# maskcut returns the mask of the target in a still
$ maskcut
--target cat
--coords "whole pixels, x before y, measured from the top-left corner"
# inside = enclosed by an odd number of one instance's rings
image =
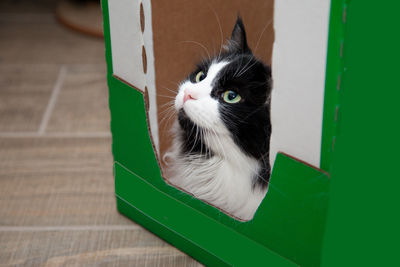
[[[241,220],[248,220],[252,219],[259,205],[266,194],[270,178],[269,145],[271,131],[270,112],[270,98],[272,86],[271,68],[254,56],[247,43],[245,29],[242,19],[238,16],[228,43],[222,47],[221,53],[213,58],[204,60],[197,67],[185,80],[180,83],[174,104],[177,114],[177,118],[172,128],[174,137],[172,146],[164,157],[168,163],[167,180],[171,184],[216,207],[231,216]]]

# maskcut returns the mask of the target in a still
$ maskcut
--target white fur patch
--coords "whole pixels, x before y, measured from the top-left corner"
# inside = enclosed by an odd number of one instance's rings
[[[253,189],[253,177],[257,175],[261,167],[259,162],[243,153],[233,140],[230,133],[221,120],[218,108],[218,101],[210,96],[212,85],[219,72],[229,63],[224,61],[212,64],[205,79],[198,83],[184,82],[180,87],[175,102],[176,110],[183,108],[190,119],[204,130],[199,135],[203,136],[207,146],[212,150],[214,156],[208,159],[199,155],[182,155],[180,151],[182,142],[178,134],[181,130],[179,124],[175,122],[173,130],[175,134],[172,147],[165,155],[166,160],[169,164],[168,179],[171,183],[183,189],[198,198],[209,203],[233,216],[243,220],[251,220],[259,205],[266,194],[266,190]],[[185,89],[190,91],[195,100],[189,100],[184,103],[183,98]]]
[[[220,119],[218,108],[218,101],[210,96],[211,92],[213,88],[212,85],[219,72],[229,63],[227,62],[218,62],[211,65],[208,71],[206,78],[198,83],[193,83],[189,80],[181,84],[175,100],[175,107],[177,111],[182,108],[191,120],[196,124],[201,127],[217,131],[221,130],[222,121]],[[197,100],[189,100],[184,103],[184,91],[186,90]]]

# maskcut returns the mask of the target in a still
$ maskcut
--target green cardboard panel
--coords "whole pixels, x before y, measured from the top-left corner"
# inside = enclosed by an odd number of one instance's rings
[[[275,266],[286,266],[274,252],[289,259],[302,266],[318,266],[327,203],[328,179],[325,174],[283,155],[278,154],[276,171],[272,178],[283,182],[274,185],[259,209],[254,219],[249,222],[239,222],[232,219],[228,222],[220,219],[226,214],[220,213],[218,217],[205,215],[206,210],[201,211],[192,207],[189,202],[179,201],[156,187],[143,178],[128,170],[119,164],[115,163],[116,187],[117,202],[120,212],[136,221],[202,262],[211,263],[221,256],[222,262],[232,265],[245,266],[245,262],[241,262],[243,255],[254,260],[254,265],[269,262]],[[297,190],[300,184],[306,184],[306,198]],[[241,256],[237,259],[232,256],[237,254]],[[260,248],[253,248],[253,244],[257,244]],[[298,183],[292,183],[294,176]],[[289,190],[285,190],[290,182]],[[253,255],[254,251],[261,255]],[[226,252],[220,251],[223,247]],[[301,175],[293,175],[294,172]],[[259,251],[262,247],[265,251]]]
[[[248,266],[251,260],[251,266],[319,266],[324,228],[328,202],[329,179],[327,174],[283,154],[278,154],[272,174],[268,194],[260,206],[253,220],[246,222],[235,220],[217,209],[167,184],[163,179],[150,138],[143,93],[112,76],[112,68],[108,19],[107,1],[102,1],[103,6],[106,47],[106,57],[108,65],[108,78],[111,118],[111,129],[113,137],[113,153],[115,161],[115,185],[118,211],[134,220],[200,261],[209,265],[219,266],[224,265]]]
[[[155,184],[160,182],[161,173],[154,152],[149,135],[144,101],[142,93],[114,77],[110,76],[108,80],[109,89],[109,102],[111,114],[111,129],[113,136],[112,150],[114,157],[114,161],[118,162],[129,169],[134,170],[139,175],[143,177],[154,177],[149,181]]]
[[[116,184],[116,192],[119,211],[137,221],[178,247],[206,264],[215,266],[226,265],[246,266],[250,261],[255,266],[267,262],[273,266],[296,266],[296,265],[274,253],[243,235],[205,215],[159,190],[144,179],[127,170],[117,163],[115,164]]]
[[[212,219],[264,246],[297,263],[303,263],[308,266],[318,266],[320,248],[323,232],[325,216],[328,198],[328,189],[329,181],[326,174],[282,154],[278,155],[272,175],[269,192],[252,221],[246,222],[240,222],[222,213],[217,209],[197,199],[166,184],[161,175],[150,140],[146,123],[143,94],[115,78],[110,77],[110,103],[112,118],[113,144],[113,151],[117,166],[123,166],[133,174],[121,186],[120,181],[120,172],[116,171],[116,194],[132,206],[140,210],[138,199],[131,199],[136,193],[137,185],[135,184],[139,178],[152,186],[155,192],[168,195],[177,202],[184,203],[204,216]],[[153,212],[157,211],[161,214],[170,213],[175,215],[175,209],[173,205],[168,208],[162,207],[158,209],[152,208]],[[157,204],[158,200],[146,193],[140,202]],[[200,228],[203,233],[208,233],[208,227],[203,226],[199,228],[192,228],[197,232]],[[229,242],[225,246],[238,246],[238,244]],[[179,220],[183,218],[180,212],[176,215]],[[186,236],[186,240],[193,240],[192,236]],[[212,237],[216,234],[205,235]],[[204,245],[200,248],[204,249]]]
[[[333,156],[329,210],[327,220],[326,236],[324,242],[322,266],[400,266],[399,246],[400,234],[400,218],[399,213],[400,195],[399,150],[400,146],[399,109],[399,68],[400,56],[399,19],[400,1],[370,1],[352,0],[346,2],[344,26],[343,61],[344,71],[340,91],[340,122]]]
[[[322,136],[321,151],[321,158],[320,165],[323,170],[330,172],[331,168],[333,154],[336,138],[339,118],[340,100],[340,88],[342,84],[343,74],[344,69],[343,60],[344,26],[344,22],[346,15],[346,7],[345,0],[340,0],[336,1],[332,1],[331,3],[330,24],[328,42],[328,48],[326,74],[325,89]]]

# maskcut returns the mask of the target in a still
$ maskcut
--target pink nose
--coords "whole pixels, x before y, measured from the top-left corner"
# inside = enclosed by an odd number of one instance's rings
[[[184,96],[183,103],[184,103],[188,100],[195,100],[195,98],[189,93],[187,89],[185,89],[184,92]]]

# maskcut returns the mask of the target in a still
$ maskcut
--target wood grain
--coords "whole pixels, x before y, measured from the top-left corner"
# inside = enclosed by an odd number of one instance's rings
[[[24,15],[6,16],[0,18],[0,59],[3,64],[13,64],[17,63],[32,64],[42,63],[73,64],[96,64],[105,62],[104,49],[104,44],[96,38],[89,38],[76,33],[57,24],[53,14],[42,14],[39,16],[32,16],[30,20],[25,18],[28,16]]]
[[[39,126],[45,109],[51,94],[52,89],[57,78],[59,66],[39,65],[35,67],[17,64],[8,65],[0,64],[0,132],[30,131],[36,131]]]
[[[67,72],[59,98],[57,100],[57,104],[54,110],[47,129],[48,132],[109,132],[110,120],[108,106],[108,90],[106,78],[106,69],[105,65],[80,65],[76,66],[68,66]]]
[[[172,266],[200,266],[197,262],[181,253],[180,251],[155,238],[152,234],[142,230],[132,230],[114,231],[65,231],[33,232],[0,232],[0,240],[7,245],[3,246],[0,252],[0,258],[6,262],[3,266],[69,266],[93,266],[94,262],[98,266]]]
[[[56,24],[51,11],[54,7],[54,2],[49,0],[39,0],[32,4],[30,0],[0,1],[0,237],[0,266],[202,266],[191,258],[118,213],[115,206],[114,185],[110,135],[106,134],[109,130],[109,115],[104,56],[104,42],[76,34]],[[56,95],[54,105],[50,111],[47,127],[39,131],[61,69],[66,69],[65,76]]]
[[[1,1],[0,2],[0,13],[27,14],[33,14],[37,13],[39,14],[48,13],[52,12],[55,8],[57,3],[57,1],[51,0],[37,0],[33,1],[27,0],[17,0],[19,1],[11,0],[3,0]]]
[[[112,168],[111,142],[109,138],[32,138],[2,138],[0,142],[2,153],[0,153],[0,225],[29,225],[82,225],[126,224],[130,222],[124,218],[116,214]]]

